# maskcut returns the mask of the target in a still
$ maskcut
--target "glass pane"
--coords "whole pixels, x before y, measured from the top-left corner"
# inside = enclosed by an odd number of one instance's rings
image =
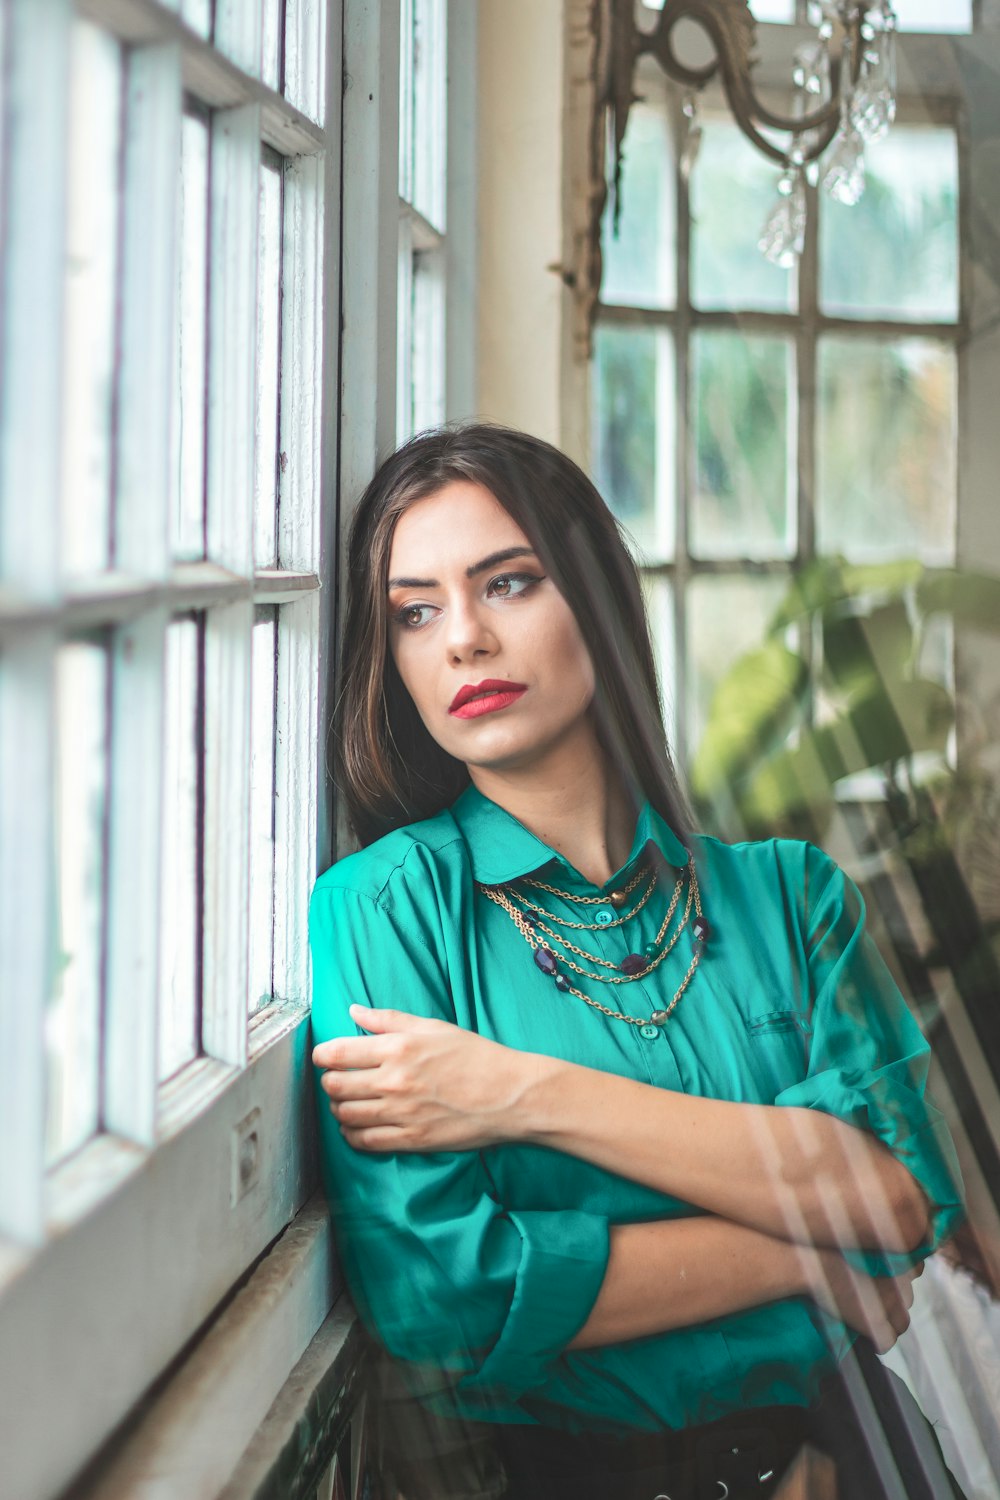
[[[181,0],[180,7],[182,17],[189,26],[203,36],[208,37],[211,31],[212,17],[212,0]]]
[[[640,558],[667,560],[674,554],[675,373],[673,335],[666,330],[598,325],[595,331],[595,352],[592,388],[593,475],[597,487],[628,533]]]
[[[445,417],[445,292],[443,252],[432,251],[415,254],[414,258],[412,292],[412,394],[414,431],[421,431],[441,424]]]
[[[882,140],[866,148],[868,186],[858,204],[849,208],[821,193],[821,299],[824,310],[832,314],[895,317],[946,321],[958,318],[959,302],[957,195],[958,191],[957,140],[952,130],[928,127],[896,127]]]
[[[252,735],[251,760],[249,1014],[270,1002],[272,996],[274,863],[274,783],[277,623],[276,612],[272,610],[269,617],[255,621],[252,639]]]
[[[447,35],[446,0],[413,0],[413,206],[436,228],[443,231],[445,227],[446,62]]]
[[[784,339],[715,331],[696,333],[692,341],[693,424],[695,437],[695,485],[690,520],[691,550],[698,555],[718,557],[788,556],[794,549],[793,479],[795,468],[789,430],[789,379],[793,364],[792,344]]]
[[[622,210],[617,237],[614,232],[610,191],[602,228],[603,267],[601,297],[603,303],[672,308],[676,299],[676,233],[674,157],[665,109],[636,104],[630,112],[624,147],[621,194]]]
[[[59,650],[56,667],[57,712],[55,810],[57,862],[57,939],[53,991],[45,1017],[46,1069],[46,1160],[50,1166],[94,1135],[99,1124],[100,1028],[104,934],[104,857],[108,770],[107,711],[108,675],[106,651],[100,646],[70,642]]]
[[[857,561],[917,556],[929,563],[947,563],[954,559],[957,444],[956,354],[952,348],[929,340],[911,339],[892,343],[849,337],[822,339],[819,354],[818,490],[817,541],[822,553],[840,552]]]
[[[258,300],[255,436],[254,558],[256,567],[274,567],[277,560],[276,520],[277,516],[281,250],[282,208],[281,175],[276,166],[262,162],[260,173],[258,228]]]
[[[166,635],[166,707],[160,979],[158,1080],[163,1081],[198,1054],[197,1020],[199,1008],[199,876],[198,801],[201,760],[199,698],[200,629],[193,619],[171,622]]]
[[[892,0],[900,30],[914,32],[971,33],[973,25],[973,0]]]
[[[756,19],[760,22],[776,22],[787,23],[795,20],[795,0],[749,0],[749,8]],[[646,7],[653,10],[663,10],[665,0],[641,0]]]
[[[771,264],[757,248],[763,226],[777,199],[778,170],[749,143],[732,120],[719,116],[702,117],[703,141],[690,179],[692,226],[691,294],[693,303],[703,309],[794,310],[796,294],[792,273]]]
[[[739,656],[763,642],[766,628],[775,610],[788,591],[787,577],[697,577],[688,586],[686,609],[688,679],[687,686],[689,756],[695,753],[707,722],[712,696],[719,682]]]
[[[172,428],[174,489],[171,511],[171,548],[177,558],[197,559],[204,556],[204,510],[206,401],[209,141],[207,121],[185,114],[182,124],[181,157],[178,197],[180,259],[175,344],[175,383]]]
[[[92,573],[107,567],[109,560],[109,522],[116,329],[116,256],[119,197],[118,187],[121,120],[121,52],[117,43],[88,22],[75,21],[72,34],[70,75],[64,300],[63,413],[61,524],[61,563],[66,574]]]
[[[672,748],[677,744],[678,723],[676,641],[673,607],[673,586],[670,579],[644,571],[640,576],[655,657],[665,724],[669,744]]]
[[[283,0],[263,0],[262,11],[262,81],[277,92],[281,90],[281,47],[283,23]]]
[[[414,200],[414,78],[413,73],[414,51],[414,0],[400,0],[400,88],[399,111],[399,196],[411,205]]]

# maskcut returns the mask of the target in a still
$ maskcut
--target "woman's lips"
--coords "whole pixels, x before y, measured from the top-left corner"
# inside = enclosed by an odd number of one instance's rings
[[[452,716],[467,719],[477,717],[506,708],[519,699],[527,689],[521,687],[512,687],[501,690],[489,689],[480,696],[470,699],[450,710]]]

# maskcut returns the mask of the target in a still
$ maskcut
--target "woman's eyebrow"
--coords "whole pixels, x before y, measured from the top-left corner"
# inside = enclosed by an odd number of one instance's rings
[[[466,569],[466,576],[471,578],[479,573],[518,557],[538,557],[533,548],[516,546],[495,552]],[[388,579],[388,589],[417,587],[422,588],[434,588],[440,586],[436,579],[408,577],[399,577]]]

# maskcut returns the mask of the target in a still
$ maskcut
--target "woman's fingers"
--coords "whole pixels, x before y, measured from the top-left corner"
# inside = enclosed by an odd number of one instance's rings
[[[378,1067],[392,1049],[393,1044],[390,1037],[366,1036],[341,1037],[317,1044],[312,1050],[312,1061],[315,1066],[327,1069],[345,1069]]]

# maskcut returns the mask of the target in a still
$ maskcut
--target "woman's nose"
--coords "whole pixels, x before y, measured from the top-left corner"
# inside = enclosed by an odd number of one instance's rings
[[[455,603],[448,610],[447,648],[455,661],[482,655],[490,655],[496,650],[498,642],[491,623],[486,614],[471,603]]]

